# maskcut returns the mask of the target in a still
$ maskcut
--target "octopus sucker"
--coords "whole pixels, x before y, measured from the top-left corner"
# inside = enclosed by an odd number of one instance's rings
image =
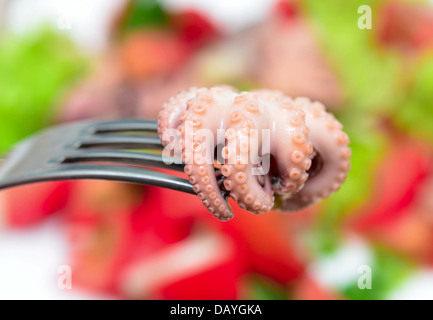
[[[168,147],[173,139],[179,139],[177,145],[181,150],[181,158],[185,165],[184,170],[198,197],[213,216],[224,222],[234,217],[228,202],[230,196],[241,208],[256,214],[264,213],[276,208],[283,211],[301,210],[322,198],[326,198],[339,189],[346,178],[350,165],[351,151],[349,147],[349,137],[342,130],[342,126],[325,108],[320,102],[312,102],[306,98],[291,98],[278,91],[266,90],[257,90],[249,92],[239,92],[228,86],[208,88],[192,88],[179,94],[171,99],[163,106],[158,119],[159,133],[163,146]]]

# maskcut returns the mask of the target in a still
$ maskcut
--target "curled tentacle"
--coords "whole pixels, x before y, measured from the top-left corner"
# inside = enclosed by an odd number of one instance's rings
[[[182,135],[183,159],[186,164],[185,168],[185,172],[188,176],[189,180],[198,196],[207,210],[220,220],[226,221],[233,217],[233,213],[226,199],[222,195],[215,175],[214,164],[214,147],[217,141],[217,137],[214,134],[222,123],[214,120],[219,118],[231,104],[235,96],[235,92],[229,88],[221,87],[209,89],[198,92],[196,96],[188,100],[187,105],[187,109],[180,118],[181,124],[178,128],[180,134]]]
[[[258,180],[260,165],[259,158],[262,145],[261,132],[258,128],[266,128],[269,121],[269,116],[262,102],[252,95],[248,95],[244,93],[235,98],[234,104],[231,111],[228,115],[230,123],[230,127],[227,131],[226,136],[227,145],[223,150],[223,155],[226,160],[224,165],[221,170],[222,174],[226,177],[224,184],[225,188],[230,192],[230,196],[236,201],[240,207],[254,213],[261,213],[270,211],[273,206],[274,200],[272,188],[268,177],[265,177],[261,184]]]
[[[276,102],[275,114],[273,127],[274,131],[273,140],[279,142],[273,144],[272,153],[275,157],[278,165],[279,179],[274,185],[275,192],[283,198],[287,198],[298,192],[304,185],[308,178],[307,171],[311,165],[310,155],[313,151],[313,147],[309,139],[309,130],[306,124],[305,117],[305,112],[301,109],[293,105],[292,100],[286,99]]]
[[[170,98],[170,100],[166,103],[164,105],[158,116],[158,132],[161,142],[165,146],[169,141],[163,137],[163,133],[168,129],[175,129],[180,123],[180,118],[182,114],[187,108],[187,101],[192,98],[195,97],[200,90],[202,91],[206,89],[200,89],[193,87],[188,90],[180,92],[174,97]]]
[[[235,165],[229,165],[227,164],[222,167],[222,171],[226,178],[224,181],[224,188],[230,192],[230,196],[236,201],[240,207],[256,214],[268,212],[272,209],[274,202],[273,191],[269,179],[265,179],[262,186],[258,181],[256,177],[252,174],[253,170],[253,166],[250,164],[243,164],[240,162]]]
[[[328,197],[334,192],[338,190],[345,179],[350,166],[351,149],[348,147],[349,141],[347,134],[342,131],[342,125],[336,120],[334,116],[326,111],[324,105],[318,102],[311,103],[308,99],[302,98],[295,100],[295,104],[299,105],[306,113],[306,122],[310,131],[309,135],[314,151],[311,155],[312,165],[310,171],[310,177],[306,182],[302,190],[296,194],[290,199],[285,200],[282,205],[282,210],[299,210],[304,208],[322,198]]]

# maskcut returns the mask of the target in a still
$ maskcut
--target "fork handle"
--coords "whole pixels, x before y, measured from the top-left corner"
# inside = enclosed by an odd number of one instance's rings
[[[0,190],[17,186],[41,182],[61,180],[73,180],[77,179],[98,180],[110,180],[154,186],[170,189],[190,194],[195,194],[192,185],[185,179],[155,171],[148,170],[140,168],[128,167],[124,167],[105,165],[74,164],[69,166],[65,165],[60,169],[27,175],[26,177],[7,181],[0,181]]]

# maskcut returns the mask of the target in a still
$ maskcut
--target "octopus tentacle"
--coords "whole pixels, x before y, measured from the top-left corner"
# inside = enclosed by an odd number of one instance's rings
[[[224,221],[231,219],[233,215],[232,211],[227,201],[222,195],[215,175],[213,159],[214,159],[214,150],[213,146],[216,145],[217,137],[205,134],[215,132],[222,124],[215,121],[230,105],[236,94],[229,88],[219,87],[208,90],[200,91],[195,97],[188,100],[187,105],[187,109],[180,118],[182,124],[178,129],[183,137],[182,143],[185,166],[185,171],[195,191],[205,207],[211,213],[217,218]],[[200,130],[204,128],[209,129],[204,132]]]
[[[264,185],[259,184],[256,178],[252,173],[253,167],[251,164],[243,164],[239,161],[236,165],[224,165],[221,170],[226,178],[224,181],[224,188],[230,192],[230,196],[236,201],[240,207],[256,214],[267,212],[272,209],[275,199],[273,195],[273,191],[269,179],[265,180]]]
[[[307,171],[311,165],[310,155],[313,151],[313,147],[309,139],[309,130],[306,124],[305,117],[305,112],[301,109],[294,106],[291,100],[287,99],[278,102],[277,108],[275,108],[274,127],[274,132],[273,139],[279,141],[278,144],[274,144],[272,150],[272,154],[276,156],[280,180],[280,183],[274,184],[274,189],[276,193],[284,198],[287,198],[300,191],[309,177]]]
[[[188,90],[182,91],[175,96],[170,98],[170,100],[163,105],[163,107],[158,116],[158,134],[162,143],[164,146],[168,143],[167,139],[163,139],[163,133],[168,129],[175,129],[179,124],[179,119],[183,113],[187,108],[187,101],[197,95],[197,93],[207,89],[201,88],[201,89],[193,87]]]
[[[311,103],[307,98],[299,98],[295,100],[295,104],[299,105],[306,113],[306,122],[310,132],[309,136],[315,151],[310,155],[313,165],[310,172],[311,176],[307,181],[303,189],[291,198],[283,202],[282,209],[289,210],[300,210],[314,203],[319,199],[328,197],[334,192],[338,190],[345,179],[350,168],[351,149],[348,147],[349,141],[347,134],[342,131],[342,125],[336,120],[334,116],[326,111],[324,105],[318,102]]]
[[[226,160],[224,165],[221,170],[222,174],[226,177],[224,184],[225,188],[230,192],[230,196],[239,203],[237,204],[242,208],[257,214],[270,211],[272,209],[274,201],[273,192],[269,179],[265,179],[262,187],[257,178],[260,167],[258,155],[261,148],[262,142],[258,128],[266,128],[269,124],[269,116],[265,107],[261,101],[255,96],[248,93],[242,93],[234,99],[234,103],[230,113],[228,114],[230,125],[226,135],[227,144],[223,151]],[[253,143],[257,148],[253,150]]]

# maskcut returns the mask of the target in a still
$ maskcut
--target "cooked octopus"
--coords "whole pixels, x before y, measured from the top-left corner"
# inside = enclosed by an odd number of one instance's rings
[[[313,102],[306,98],[291,98],[278,91],[262,90],[247,92],[239,92],[228,86],[209,88],[192,88],[173,97],[163,106],[158,119],[158,131],[163,145],[172,153],[177,149],[185,165],[184,169],[195,192],[209,212],[219,219],[225,221],[231,219],[233,214],[227,198],[232,198],[242,208],[256,214],[268,212],[274,208],[276,196],[278,197],[279,209],[285,211],[295,211],[303,209],[338,190],[345,179],[350,167],[351,150],[348,146],[349,139],[340,122],[319,102]]]

